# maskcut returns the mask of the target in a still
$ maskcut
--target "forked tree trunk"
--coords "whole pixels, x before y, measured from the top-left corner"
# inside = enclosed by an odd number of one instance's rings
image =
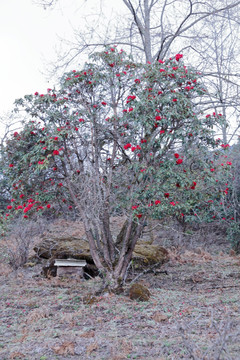
[[[96,246],[91,230],[85,226],[86,235],[89,242],[90,251],[95,264],[98,268],[103,277],[104,283],[103,289],[108,288],[108,290],[115,292],[122,286],[124,281],[128,266],[132,258],[132,256],[136,243],[140,236],[142,232],[144,222],[144,218],[138,223],[131,218],[129,218],[124,224],[120,232],[114,245],[114,259],[110,265],[109,262],[109,256],[106,260],[105,257],[106,251],[104,251],[100,254]],[[109,248],[109,252],[113,251]]]

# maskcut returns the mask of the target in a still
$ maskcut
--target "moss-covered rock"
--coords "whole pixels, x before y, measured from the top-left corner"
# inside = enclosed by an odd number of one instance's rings
[[[159,245],[153,245],[141,240],[139,241],[138,241],[135,247],[133,255],[133,260],[135,264],[138,264],[142,266],[148,266],[160,263],[159,265],[160,265],[168,261],[169,257],[168,251],[164,248]]]
[[[85,235],[83,226],[81,222],[64,222],[62,223],[53,223],[46,232],[40,243],[34,247],[34,250],[37,258],[49,259],[50,269],[45,268],[44,272],[51,270],[50,273],[53,277],[56,271],[54,265],[55,259],[65,259],[70,258],[80,260],[86,260],[87,265],[84,269],[84,274],[90,278],[98,275],[98,271],[94,264],[90,251],[88,242]],[[139,240],[135,247],[132,258],[135,270],[157,264],[161,265],[169,260],[168,251],[159,245],[154,245],[145,240]],[[119,219],[114,226],[114,220],[113,222],[113,233],[116,235],[123,226],[123,218],[121,223]],[[116,244],[118,239],[116,236]]]
[[[150,297],[150,292],[147,287],[139,283],[136,283],[132,285],[129,291],[129,296],[131,300],[146,301],[148,301]]]
[[[71,237],[65,238],[51,238],[47,237],[43,238],[41,243],[34,247],[34,251],[35,251],[38,257],[47,259],[56,258],[63,259],[72,258],[80,260],[85,260],[90,263],[93,263],[92,256],[91,257],[89,246],[87,241],[83,239],[69,236]]]
[[[68,238],[54,239],[44,238],[42,242],[38,245],[34,247],[34,251],[35,251],[38,257],[47,259],[58,258],[66,259],[67,258],[72,258],[81,260],[85,260],[89,263],[94,263],[90,252],[89,245],[87,241],[82,239],[73,237]],[[142,241],[138,241],[135,247],[133,254],[133,260],[135,265],[146,266],[152,265],[158,263],[163,263],[168,261],[168,251],[164,248],[158,245],[151,245],[146,242]]]

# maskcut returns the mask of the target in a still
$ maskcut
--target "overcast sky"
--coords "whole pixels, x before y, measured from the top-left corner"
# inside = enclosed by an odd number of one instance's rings
[[[0,62],[1,79],[0,94],[0,116],[7,112],[12,110],[14,100],[36,91],[45,92],[47,88],[55,84],[47,82],[46,74],[47,63],[56,58],[56,48],[60,41],[58,36],[70,39],[73,33],[73,29],[81,27],[81,19],[94,10],[98,12],[101,1],[97,0],[60,0],[53,10],[45,10],[41,7],[34,4],[34,0],[0,0],[0,47],[1,51]],[[103,0],[108,4],[107,11],[111,11],[111,0]],[[115,0],[114,5],[122,3]]]

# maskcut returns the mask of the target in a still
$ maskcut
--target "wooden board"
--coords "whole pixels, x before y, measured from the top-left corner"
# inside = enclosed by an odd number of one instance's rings
[[[66,267],[82,267],[86,266],[87,262],[84,260],[68,259],[56,259],[54,264],[55,266]]]

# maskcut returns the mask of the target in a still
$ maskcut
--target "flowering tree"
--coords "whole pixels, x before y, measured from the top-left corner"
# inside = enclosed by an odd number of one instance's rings
[[[196,210],[199,216],[203,222],[213,222],[219,225],[227,231],[227,237],[231,244],[234,250],[238,253],[240,252],[240,176],[239,167],[240,163],[239,152],[239,142],[230,147],[229,144],[221,144],[220,149],[214,151],[211,155],[211,160],[210,162],[212,165],[210,169],[205,169],[204,173],[205,201]]]
[[[32,119],[25,121],[23,131],[14,133],[7,143],[5,150],[6,171],[12,183],[12,200],[3,219],[10,219],[16,212],[22,214],[25,219],[35,213],[57,212],[61,202],[71,211],[75,209],[83,221],[92,256],[97,267],[105,276],[107,286],[114,288],[122,283],[136,243],[141,234],[146,217],[150,212],[153,217],[162,218],[168,215],[185,218],[193,216],[195,205],[202,199],[202,189],[198,192],[198,180],[201,176],[201,171],[208,166],[208,147],[216,144],[213,138],[213,125],[221,120],[221,116],[200,116],[196,100],[205,93],[198,75],[191,69],[187,69],[182,62],[182,54],[177,54],[173,59],[144,64],[135,64],[122,49],[119,53],[114,46],[91,56],[92,62],[85,65],[84,69],[80,71],[73,70],[62,77],[59,90],[48,89],[47,94],[28,95],[16,101],[17,107],[23,107]],[[110,217],[116,214],[126,215],[127,219],[117,238],[113,238],[110,225]]]

